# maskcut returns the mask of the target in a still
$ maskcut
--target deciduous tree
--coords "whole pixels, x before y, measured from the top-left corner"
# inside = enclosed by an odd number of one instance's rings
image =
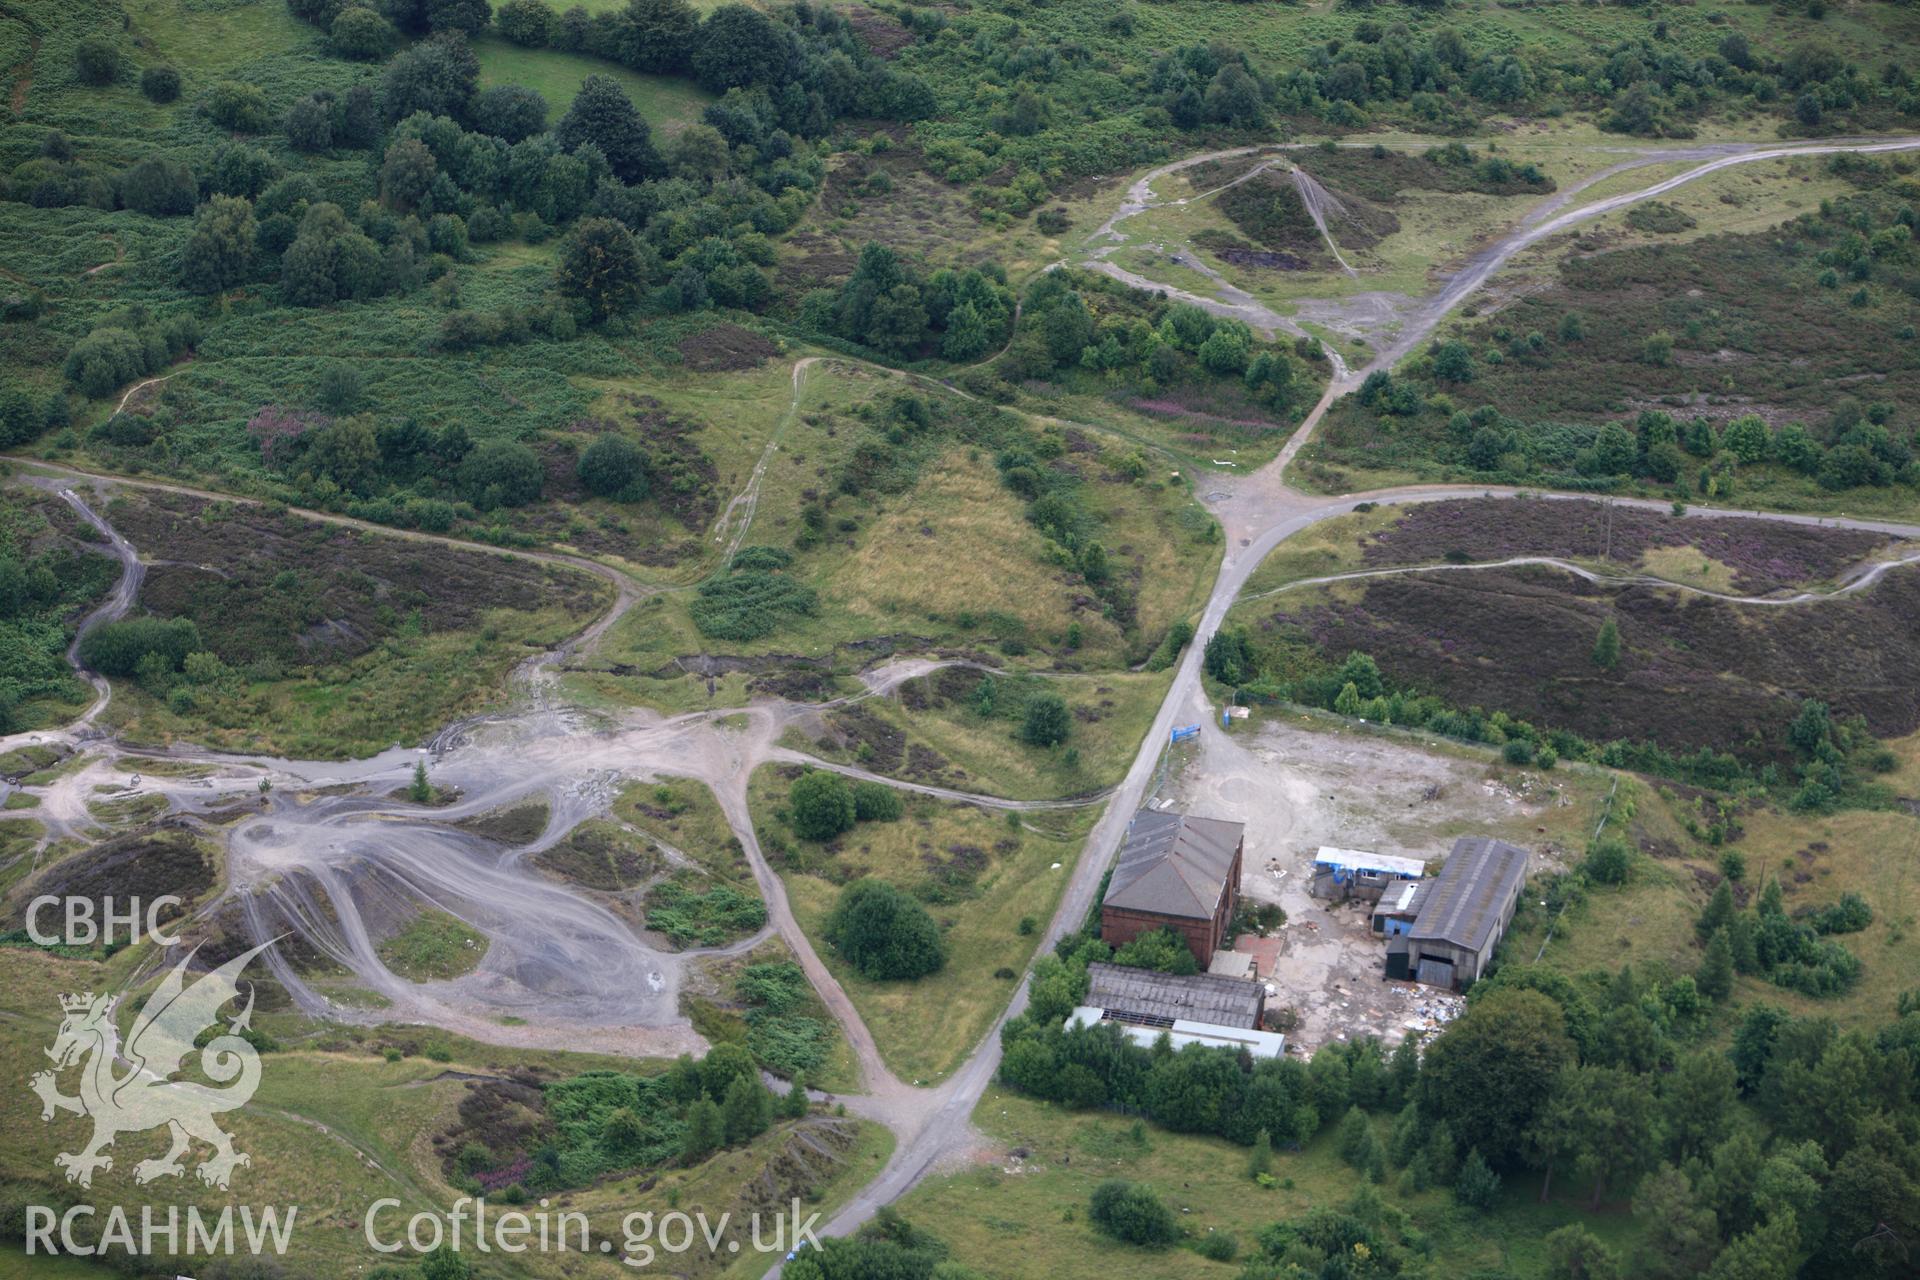
[[[615,176],[625,183],[636,183],[661,176],[664,169],[651,137],[651,130],[617,81],[602,74],[589,75],[553,131],[554,141],[569,153],[591,143],[604,155]]]
[[[217,294],[243,283],[252,273],[256,229],[250,201],[239,197],[216,196],[196,212],[194,228],[182,250],[180,264],[182,285],[193,293]]]
[[[1448,1122],[1461,1145],[1478,1149],[1483,1156],[1503,1166],[1519,1158],[1521,1137],[1549,1098],[1560,1068],[1573,1060],[1573,1045],[1566,1035],[1562,1010],[1552,999],[1535,991],[1502,988],[1475,1002],[1425,1051],[1418,1094],[1423,1113]]]
[[[633,305],[647,282],[647,265],[637,243],[623,224],[607,218],[584,218],[578,223],[556,269],[556,285],[562,294],[583,300],[593,321],[602,320]]]
[[[851,789],[842,777],[828,770],[810,770],[795,780],[789,792],[789,805],[796,834],[811,840],[828,840],[852,828],[857,819],[856,805]]]
[[[937,971],[946,965],[945,947],[934,920],[919,902],[887,882],[866,878],[845,888],[822,933],[845,960],[866,978],[877,981],[913,980]]]

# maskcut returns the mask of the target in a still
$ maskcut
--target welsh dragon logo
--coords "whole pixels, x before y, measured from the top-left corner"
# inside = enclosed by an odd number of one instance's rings
[[[254,1001],[250,984],[245,1008],[200,1050],[199,1064],[206,1077],[226,1088],[213,1088],[196,1081],[174,1080],[203,1030],[218,1026],[221,1009],[237,996],[237,976],[271,941],[242,953],[187,986],[184,979],[191,951],[167,975],[135,1018],[123,1049],[113,1016],[119,995],[74,994],[60,997],[64,1018],[53,1046],[46,1051],[55,1069],[34,1074],[29,1084],[42,1101],[43,1122],[64,1111],[93,1118],[93,1137],[80,1151],[55,1156],[69,1181],[88,1188],[95,1171],[112,1169],[112,1158],[103,1152],[122,1134],[166,1126],[172,1143],[163,1158],[142,1160],[134,1169],[137,1184],[185,1173],[183,1160],[196,1140],[213,1148],[214,1154],[197,1165],[197,1176],[208,1185],[226,1190],[234,1168],[251,1163],[249,1155],[235,1150],[232,1138],[215,1123],[215,1115],[244,1106],[258,1087],[261,1071],[259,1053],[241,1034],[248,1026]],[[78,1097],[60,1094],[57,1074],[79,1066]],[[116,1066],[124,1061],[128,1069],[117,1075]]]

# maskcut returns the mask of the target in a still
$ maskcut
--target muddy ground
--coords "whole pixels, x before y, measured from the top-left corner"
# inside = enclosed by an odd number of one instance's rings
[[[1269,1009],[1294,1009],[1300,1022],[1288,1035],[1289,1051],[1307,1055],[1331,1040],[1373,1035],[1391,1043],[1457,1004],[1438,990],[1383,980],[1384,942],[1369,931],[1369,905],[1325,903],[1308,895],[1311,863],[1322,844],[1437,861],[1460,834],[1497,834],[1533,851],[1532,873],[1558,868],[1570,857],[1565,840],[1584,819],[1593,783],[1569,773],[1547,774],[1498,766],[1485,756],[1427,750],[1408,740],[1277,715],[1263,721],[1237,722],[1229,735],[1205,734],[1195,754],[1171,768],[1157,795],[1195,814],[1246,823],[1242,894],[1252,901],[1278,903],[1288,921],[1271,939],[1244,938],[1239,949],[1255,953],[1262,978],[1272,986]]]

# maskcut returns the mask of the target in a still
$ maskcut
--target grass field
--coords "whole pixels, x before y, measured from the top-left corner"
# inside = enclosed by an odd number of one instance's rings
[[[657,131],[669,132],[695,120],[713,97],[686,79],[637,73],[618,64],[590,56],[547,49],[532,49],[516,45],[496,35],[484,35],[474,42],[474,51],[479,60],[481,88],[507,83],[536,90],[548,101],[551,119],[558,120],[588,75],[609,76],[621,85],[647,122]],[[605,2],[589,5],[589,11],[618,9],[619,4]]]
[[[1840,940],[1864,962],[1860,981],[1842,996],[1815,999],[1776,986],[1761,977],[1737,976],[1730,1008],[1766,1002],[1802,1016],[1832,1017],[1843,1026],[1875,1027],[1890,1020],[1899,993],[1911,988],[1920,950],[1914,927],[1920,899],[1913,854],[1920,849],[1920,820],[1898,810],[1851,810],[1827,816],[1800,816],[1763,802],[1739,807],[1740,838],[1729,846],[1746,860],[1745,884],[1756,893],[1766,877],[1779,877],[1790,914],[1829,904],[1850,891],[1866,899],[1875,916],[1867,929]],[[1684,791],[1647,779],[1635,785],[1636,808],[1631,833],[1639,853],[1625,887],[1591,889],[1586,901],[1555,921],[1541,961],[1571,975],[1615,969],[1628,962],[1638,971],[1694,972],[1702,955],[1692,925],[1709,897],[1723,850],[1689,834],[1684,822],[1700,813]],[[1508,956],[1530,961],[1546,939],[1547,920],[1536,910],[1523,919],[1506,941]],[[1894,745],[1904,761],[1915,760],[1920,744],[1910,737]],[[1716,1034],[1730,1035],[1734,1014],[1721,1017]],[[1909,763],[1897,779],[1909,786],[1915,778]]]
[[[1366,1183],[1335,1153],[1331,1129],[1300,1152],[1276,1152],[1272,1170],[1277,1186],[1262,1189],[1247,1176],[1247,1148],[1217,1139],[1179,1135],[1112,1113],[1069,1111],[998,1089],[988,1089],[973,1115],[991,1145],[992,1158],[965,1172],[934,1177],[907,1195],[898,1206],[903,1216],[947,1242],[956,1261],[987,1275],[1041,1274],[1073,1280],[1106,1280],[1118,1273],[1139,1273],[1172,1280],[1204,1280],[1237,1274],[1234,1268],[1182,1248],[1150,1252],[1108,1239],[1086,1222],[1093,1188],[1112,1177],[1148,1185],[1172,1210],[1189,1239],[1222,1232],[1234,1236],[1242,1255],[1253,1252],[1260,1229],[1313,1208],[1345,1203]],[[1565,1223],[1578,1221],[1617,1248],[1635,1239],[1635,1226],[1625,1213],[1587,1214],[1560,1200],[1542,1207],[1530,1178],[1508,1184],[1496,1212],[1482,1217],[1458,1208],[1444,1191],[1388,1198],[1408,1213],[1431,1241],[1434,1274],[1458,1276],[1487,1272],[1536,1276],[1544,1272],[1543,1236]]]
[[[201,713],[180,714],[128,682],[118,688],[106,718],[129,743],[160,746],[179,739],[206,742],[229,749],[305,758],[350,758],[374,754],[390,746],[419,740],[451,720],[493,704],[500,698],[502,679],[514,664],[577,631],[577,621],[560,610],[528,612],[501,610],[478,632],[434,635],[289,679],[248,683]]]
[[[901,821],[863,823],[827,849],[794,837],[777,815],[785,803],[788,784],[776,767],[756,772],[750,794],[757,832],[786,888],[796,919],[849,994],[892,1070],[911,1083],[935,1084],[964,1060],[1011,997],[1015,974],[1022,971],[1058,900],[1096,810],[1025,815],[1015,829],[1002,814],[920,797],[910,798]],[[825,945],[820,932],[843,884],[862,877],[875,877],[933,899],[928,907],[943,932],[949,958],[944,970],[915,982],[872,982],[857,975]],[[1021,932],[1023,919],[1035,922],[1031,932]]]
[[[704,784],[684,779],[664,779],[659,782],[628,786],[615,801],[614,812],[619,818],[663,844],[689,856],[706,874],[744,891],[757,893],[751,872],[739,843],[711,791]]]
[[[1135,607],[1132,620],[1109,618],[1063,553],[1027,517],[1024,501],[999,479],[993,457],[1006,445],[1048,439],[1001,412],[948,396],[927,396],[935,429],[916,435],[887,424],[891,404],[922,388],[866,368],[825,360],[805,372],[797,411],[788,415],[773,373],[752,375],[766,392],[747,417],[716,488],[739,494],[756,460],[765,457],[765,471],[751,507],[740,503],[727,529],[747,545],[791,549],[796,559],[784,573],[817,593],[814,613],[785,618],[769,634],[746,640],[704,637],[692,619],[693,592],[667,592],[643,602],[610,632],[596,662],[620,672],[582,680],[599,698],[639,700],[675,709],[738,704],[756,690],[812,701],[845,690],[838,679],[894,652],[920,652],[945,646],[980,653],[996,647],[995,661],[1022,668],[1052,661],[1070,669],[1114,669],[1144,658],[1172,622],[1198,608],[1218,546],[1212,523],[1181,482],[1127,482],[1110,469],[1131,446],[1074,432],[1057,464],[1079,477],[1076,491]],[[717,653],[744,659],[745,669],[723,670],[710,704],[704,679],[675,660]],[[881,477],[848,493],[839,477],[877,457]],[[750,508],[751,524],[741,535],[737,516]],[[1069,628],[1078,625],[1078,648],[1068,644]]]
[[[396,974],[415,982],[439,981],[458,977],[472,971],[484,958],[486,949],[482,935],[452,915],[435,909],[423,909],[397,931],[380,942],[376,949],[383,964]]]
[[[822,735],[791,734],[795,745],[814,754],[914,780],[1019,800],[1052,799],[1082,795],[1119,782],[1132,762],[1171,681],[1170,673],[1137,672],[1055,676],[1017,680],[996,679],[996,707],[984,713],[977,703],[982,677],[976,672],[957,672],[911,682],[892,697],[863,701],[854,713],[828,713]],[[1018,741],[1021,700],[1029,691],[1059,694],[1074,717],[1071,735],[1063,747],[1039,748]]]

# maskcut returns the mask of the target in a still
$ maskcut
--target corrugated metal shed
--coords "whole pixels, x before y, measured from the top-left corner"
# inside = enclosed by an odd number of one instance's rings
[[[1244,833],[1244,824],[1142,808],[1130,823],[1103,901],[1108,906],[1177,917],[1210,920],[1214,914]]]
[[[1514,898],[1525,875],[1529,856],[1526,850],[1490,837],[1463,837],[1458,840],[1440,873],[1432,881],[1409,937],[1415,941],[1432,940],[1477,953],[1485,950],[1503,921],[1504,908]]]
[[[1247,1028],[1256,1027],[1263,1009],[1264,992],[1259,983],[1207,974],[1181,976],[1097,962],[1089,965],[1090,986],[1084,1004],[1101,1009],[1115,1019],[1151,1025],[1170,1026],[1173,1022],[1185,1020]]]

